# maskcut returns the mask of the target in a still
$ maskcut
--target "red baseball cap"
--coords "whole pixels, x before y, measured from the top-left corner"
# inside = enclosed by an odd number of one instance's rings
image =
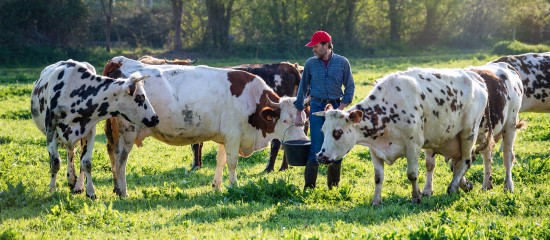
[[[331,41],[331,37],[327,32],[323,31],[318,31],[314,33],[311,38],[311,41],[304,46],[306,46],[311,47],[321,42],[327,42]]]

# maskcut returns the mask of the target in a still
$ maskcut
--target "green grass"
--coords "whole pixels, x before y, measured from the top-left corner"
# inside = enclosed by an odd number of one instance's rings
[[[449,196],[445,193],[452,174],[441,157],[438,158],[434,179],[434,196],[423,198],[421,204],[410,204],[410,184],[406,176],[406,160],[400,159],[392,166],[386,166],[381,206],[374,207],[370,205],[374,189],[374,176],[368,148],[356,145],[344,160],[340,187],[329,191],[326,185],[326,167],[321,167],[316,190],[302,191],[304,167],[291,167],[288,171],[263,174],[270,150],[259,151],[248,158],[240,159],[237,171],[240,187],[214,192],[211,186],[215,168],[216,145],[210,142],[205,143],[202,169],[191,172],[192,154],[189,146],[178,147],[166,145],[150,138],[145,140],[143,148],[134,148],[130,156],[127,172],[129,198],[120,199],[114,195],[109,161],[105,148],[105,136],[102,131],[104,124],[99,124],[93,159],[94,182],[99,199],[94,201],[87,199],[84,194],[76,195],[70,194],[65,176],[66,160],[62,161],[58,179],[58,190],[53,194],[48,192],[49,166],[45,138],[33,124],[29,114],[30,95],[33,83],[42,69],[0,69],[0,189],[0,239],[57,239],[61,238],[124,239],[264,239],[404,239],[462,239],[466,238],[479,239],[550,239],[550,115],[527,113],[520,115],[527,123],[527,128],[519,132],[515,144],[516,164],[513,170],[516,193],[504,193],[504,170],[501,153],[495,155],[493,182],[495,189],[482,192],[483,168],[480,157],[466,175],[475,185],[471,192]],[[371,82],[389,72],[401,71],[413,66],[430,67],[462,67],[482,64],[497,57],[486,53],[384,58],[350,59],[357,86],[354,102],[360,101],[369,92]],[[273,62],[269,60],[245,59],[212,63],[207,60],[201,63],[220,66],[251,62]],[[422,156],[419,182],[422,186],[425,181]],[[224,174],[224,186],[229,185],[227,169]],[[283,156],[280,152],[277,165]]]

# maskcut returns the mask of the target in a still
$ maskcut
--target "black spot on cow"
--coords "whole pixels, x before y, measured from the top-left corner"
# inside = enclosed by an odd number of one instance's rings
[[[372,95],[370,95],[369,98],[371,100],[375,100],[376,98],[376,96]]]
[[[134,98],[134,102],[135,102],[139,105],[137,106],[143,107],[141,106],[145,105],[145,99],[146,101],[145,95],[141,94],[137,94]]]
[[[343,134],[343,130],[339,129],[338,130],[334,129],[332,135],[335,140],[339,140]]]
[[[433,92],[432,89],[428,88],[426,88],[428,92],[432,93]]]
[[[396,85],[396,90],[399,91],[401,91],[401,89],[397,86]]]
[[[439,73],[435,73],[434,76],[439,79],[441,79],[441,75]]]
[[[86,79],[90,77],[91,75],[91,73],[87,71],[83,73],[81,77],[81,79]]]
[[[64,85],[64,82],[59,82],[61,83],[56,84],[53,89],[54,92],[56,92],[62,89]]]
[[[64,70],[62,70],[58,75],[57,79],[60,80],[63,78],[64,74]]]
[[[439,112],[434,110],[432,112],[435,117],[438,118],[439,116]]]
[[[426,97],[424,93],[421,93],[420,95],[422,100],[425,100]]]
[[[108,114],[108,109],[110,105],[108,102],[103,102],[98,109],[98,116],[100,117],[104,116]]]
[[[99,105],[97,104],[93,104],[92,100],[90,98],[86,103],[86,107],[77,109],[76,111],[79,115],[80,116],[74,118],[72,122],[79,123],[80,123],[80,132],[84,133],[89,122],[91,122],[91,118],[95,112]]]
[[[436,103],[440,106],[441,106],[445,103],[444,99],[435,97],[434,100],[435,98]]]

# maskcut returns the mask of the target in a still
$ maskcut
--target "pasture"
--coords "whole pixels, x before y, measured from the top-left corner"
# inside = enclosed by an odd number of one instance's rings
[[[67,167],[63,149],[57,192],[48,193],[49,175],[49,161],[45,138],[33,124],[29,108],[32,85],[40,74],[41,68],[0,69],[0,239],[39,238],[50,239],[81,238],[100,239],[295,239],[401,239],[405,238],[420,239],[444,238],[453,239],[511,239],[550,239],[550,118],[548,114],[523,113],[519,116],[527,123],[527,128],[518,133],[515,143],[516,162],[513,169],[515,193],[505,193],[503,183],[505,174],[500,152],[495,155],[493,176],[494,190],[482,191],[483,165],[479,156],[465,176],[475,185],[471,192],[447,196],[446,189],[452,175],[441,155],[437,157],[433,196],[422,198],[422,204],[410,203],[410,184],[406,174],[406,159],[400,159],[392,166],[386,166],[381,206],[371,207],[374,184],[374,175],[368,148],[356,145],[343,161],[341,186],[329,191],[326,185],[326,167],[320,167],[316,190],[302,191],[304,167],[292,167],[285,172],[262,173],[270,153],[268,149],[257,152],[249,158],[240,158],[237,170],[240,187],[214,192],[211,185],[215,169],[216,145],[211,142],[205,143],[203,154],[203,168],[191,172],[192,152],[189,146],[177,147],[164,144],[151,138],[146,139],[142,148],[135,147],[129,158],[127,173],[129,198],[120,199],[114,194],[109,159],[106,151],[103,124],[99,124],[93,155],[93,175],[98,199],[93,201],[80,194],[70,194],[65,175]],[[444,68],[481,65],[499,56],[480,53],[460,53],[386,58],[350,59],[356,85],[354,103],[363,99],[370,90],[372,82],[385,74],[415,66]],[[269,63],[277,60],[232,59],[224,61],[203,60],[199,63],[214,66],[225,66],[246,63]],[[419,168],[419,187],[423,187],[425,180],[424,159],[422,155]],[[224,174],[224,187],[229,184],[227,169]],[[282,156],[281,151],[274,169],[278,169]],[[305,59],[291,61],[303,64]],[[95,65],[99,73],[103,66]]]

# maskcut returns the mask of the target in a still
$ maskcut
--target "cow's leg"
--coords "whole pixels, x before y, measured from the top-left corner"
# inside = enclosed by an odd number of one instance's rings
[[[109,154],[113,176],[114,184],[113,192],[117,194],[120,197],[127,197],[126,168],[128,157],[140,130],[132,124],[128,122],[120,120],[116,118],[110,118],[106,124],[105,131],[107,142],[107,147]],[[147,136],[148,132],[144,132],[141,141]]]
[[[384,164],[383,160],[379,158],[374,154],[373,154],[371,150],[371,155],[374,168],[374,173],[375,189],[372,204],[376,206],[381,204],[381,196],[382,186],[384,179]]]
[[[503,143],[502,141],[503,149],[503,161],[505,168],[506,174],[505,179],[505,183],[504,187],[505,191],[514,192],[514,184],[512,178],[512,170],[515,158],[513,151],[513,146],[516,133],[515,129],[515,125],[507,128],[503,134]]]
[[[195,170],[202,168],[202,153],[203,143],[201,142],[202,143],[194,144],[192,145],[192,149],[194,157],[194,160],[193,165],[191,169],[192,171]]]
[[[74,148],[67,148],[67,173],[68,185],[71,191],[74,192],[74,189],[76,185],[77,180],[75,171],[74,162]]]
[[[97,197],[95,193],[95,190],[92,179],[92,157],[93,149],[95,134],[95,127],[93,127],[90,132],[86,137],[81,140],[81,176],[83,171],[86,178],[86,196],[92,199],[96,199]],[[78,191],[80,189],[75,188],[75,191]]]
[[[48,150],[49,155],[50,159],[50,182],[49,187],[50,193],[53,193],[56,189],[56,180],[57,174],[60,168],[60,162],[58,149],[57,142],[54,131],[52,130],[47,132]]]
[[[471,183],[467,182],[464,177],[465,172],[469,167],[472,161],[472,149],[479,129],[470,126],[479,126],[479,121],[474,122],[476,123],[470,125],[466,124],[467,127],[464,128],[459,135],[460,141],[461,160],[453,160],[452,163],[453,177],[451,182],[448,187],[447,192],[449,194],[458,192],[459,183],[463,189],[471,188]]]
[[[481,151],[482,156],[484,165],[484,178],[482,188],[484,190],[492,189],[493,188],[492,183],[492,170],[493,158],[491,149],[488,149],[491,147],[487,147],[487,148]]]
[[[435,154],[430,150],[424,150],[425,154],[426,168],[426,180],[425,185],[421,193],[425,196],[431,196],[433,193],[433,177],[435,166]]]
[[[232,187],[238,187],[238,184],[236,170],[238,162],[239,157],[239,153],[238,152],[240,140],[235,140],[237,141],[229,141],[231,142],[225,144],[226,157],[228,168],[230,184],[229,186]]]
[[[419,189],[417,179],[418,181],[418,150],[413,147],[409,146],[408,146],[406,151],[407,165],[407,176],[410,182],[411,182],[412,190],[412,202],[415,203],[421,203],[421,197]]]
[[[223,170],[225,166],[226,162],[226,153],[225,146],[222,144],[218,144],[218,150],[216,160],[216,168],[213,181],[212,186],[215,190],[220,191],[221,189],[223,174]]]
[[[273,171],[274,170],[274,166],[278,152],[280,148],[281,142],[277,139],[272,139],[270,143],[270,154],[269,161],[264,171],[264,172],[268,173]]]

